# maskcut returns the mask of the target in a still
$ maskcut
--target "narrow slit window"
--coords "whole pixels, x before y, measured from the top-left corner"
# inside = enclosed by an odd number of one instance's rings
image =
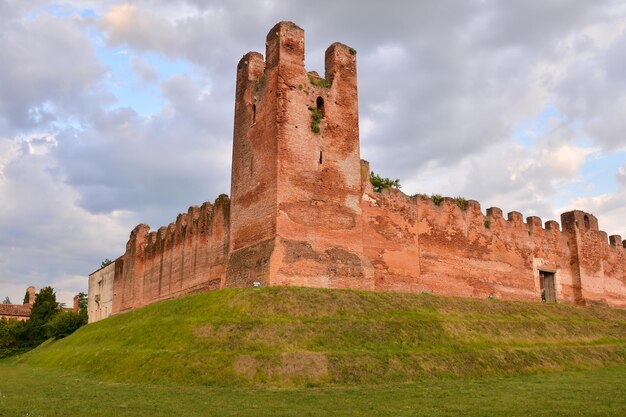
[[[321,113],[322,118],[323,117],[325,116],[324,109],[324,101],[322,97],[320,96],[318,96],[316,102],[316,106],[319,113]]]
[[[319,156],[319,164],[322,164],[323,162],[323,153],[324,152],[320,151]]]
[[[253,125],[256,121],[256,106],[254,103],[252,106],[252,123]]]

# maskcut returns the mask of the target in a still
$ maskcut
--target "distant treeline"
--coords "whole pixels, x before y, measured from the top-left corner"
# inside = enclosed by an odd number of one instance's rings
[[[79,292],[79,308],[77,313],[70,311],[65,311],[56,299],[56,295],[52,287],[45,287],[40,290],[32,306],[30,319],[26,321],[4,318],[0,319],[0,358],[9,356],[27,351],[37,346],[49,338],[60,339],[72,333],[87,322],[87,295]]]

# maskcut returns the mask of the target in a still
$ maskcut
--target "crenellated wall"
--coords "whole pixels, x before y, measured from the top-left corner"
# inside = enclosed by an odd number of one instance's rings
[[[249,52],[238,62],[233,140],[231,199],[222,194],[213,204],[205,203],[177,216],[176,221],[155,231],[141,223],[131,233],[124,254],[108,269],[95,273],[94,280],[106,272],[114,278],[105,281],[108,288],[89,289],[90,307],[96,294],[112,293],[111,310],[116,313],[183,294],[214,289],[258,285],[289,285],[433,293],[450,295],[539,301],[543,297],[561,302],[626,307],[626,241],[600,231],[595,216],[578,210],[564,213],[559,223],[511,212],[506,215],[496,206],[483,211],[477,201],[460,202],[447,197],[436,203],[427,196],[408,196],[395,188],[376,193],[371,186],[369,162],[360,160],[356,59],[356,50],[337,42],[326,49],[324,78],[304,68],[304,31],[292,22],[281,22],[271,29],[266,38],[266,57],[257,52]]]
[[[577,293],[577,297],[585,302],[604,303],[615,306],[626,307],[626,241],[622,241],[620,235],[613,235],[609,238],[606,232],[599,230],[598,221],[594,215],[576,210],[561,215],[563,230],[568,238],[568,242],[571,252],[571,261],[574,277],[580,289]]]
[[[148,225],[140,224],[132,231],[123,256],[115,263],[121,266],[116,270],[113,285],[113,313],[135,308],[160,300],[185,294],[224,287],[226,278],[226,266],[229,250],[230,201],[226,195],[222,195],[212,204],[205,202],[201,207],[191,206],[187,213],[179,214],[176,221],[155,231],[151,231]]]
[[[492,297],[537,301],[541,299],[540,272],[554,274],[557,301],[585,304],[599,304],[626,307],[626,242],[622,242],[620,236],[611,236],[610,245],[606,233],[598,231],[598,221],[593,215],[576,210],[562,215],[563,232],[556,221],[547,221],[543,226],[540,218],[532,216],[524,220],[521,213],[511,212],[504,217],[501,208],[489,207],[483,215],[479,202],[468,200],[465,207],[453,199],[444,197],[437,205],[427,196],[408,197],[397,189],[386,189],[379,193],[374,192],[369,182],[364,182],[364,192],[362,200],[365,250],[376,269],[376,288],[382,290],[423,291],[449,295],[477,297]],[[369,164],[364,161],[362,165],[369,173]]]

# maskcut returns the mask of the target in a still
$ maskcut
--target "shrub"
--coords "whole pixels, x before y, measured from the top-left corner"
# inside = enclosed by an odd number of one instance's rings
[[[379,192],[386,188],[401,188],[400,181],[401,180],[397,179],[393,180],[389,178],[384,178],[378,175],[371,171],[370,176],[370,182],[372,183],[374,191]]]
[[[45,341],[51,335],[58,338],[63,337],[87,322],[86,293],[79,294],[79,304],[81,308],[80,313],[67,313],[61,310],[56,300],[54,289],[50,287],[44,287],[39,292],[32,306],[29,321],[24,321],[0,319],[0,358],[25,352]],[[69,323],[60,323],[64,319]],[[70,314],[74,317],[65,317]]]
[[[315,133],[319,133],[320,131],[319,123],[320,123],[323,117],[323,113],[321,109],[316,108],[312,107],[308,107],[309,111],[311,111],[311,130]]]
[[[60,310],[60,308],[56,300],[56,295],[52,287],[43,287],[37,295],[35,301],[32,306],[31,311],[30,318],[27,322],[27,333],[31,344],[34,346],[46,340],[46,334],[45,327],[48,322],[53,319]]]
[[[464,211],[467,210],[468,206],[468,202],[464,197],[460,197],[460,196],[455,198],[456,205],[462,210]]]
[[[48,337],[52,337],[56,339],[61,339],[71,334],[83,325],[87,323],[87,313],[82,311],[78,313],[67,311],[61,311],[54,316],[46,325],[46,333]]]
[[[88,296],[87,294],[83,292],[79,292],[78,295],[78,305],[79,311],[84,311],[86,315],[87,314],[88,302]]]
[[[350,47],[349,49],[349,53],[352,55],[356,55],[357,52],[354,48]]]
[[[491,224],[490,220],[485,220],[484,224],[485,228],[489,229]]]
[[[26,322],[13,319],[0,318],[0,358],[6,357],[27,351],[30,347],[27,342],[27,338],[26,331],[27,331]]]
[[[439,194],[432,194],[431,197],[431,199],[436,206],[440,206],[443,200],[443,197]]]
[[[331,87],[331,83],[325,79],[323,78],[318,78],[314,76],[315,75],[309,73],[308,76],[309,80],[312,85],[324,88],[329,88]]]

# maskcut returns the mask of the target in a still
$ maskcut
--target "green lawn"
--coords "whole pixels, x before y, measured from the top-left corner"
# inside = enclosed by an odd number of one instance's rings
[[[51,369],[43,369],[6,360],[0,363],[0,417],[26,417],[117,416],[121,417],[236,416],[518,416],[626,416],[626,366],[587,370],[476,379],[431,379],[414,383],[355,387],[337,387],[284,389],[236,388],[101,382],[84,376]]]

